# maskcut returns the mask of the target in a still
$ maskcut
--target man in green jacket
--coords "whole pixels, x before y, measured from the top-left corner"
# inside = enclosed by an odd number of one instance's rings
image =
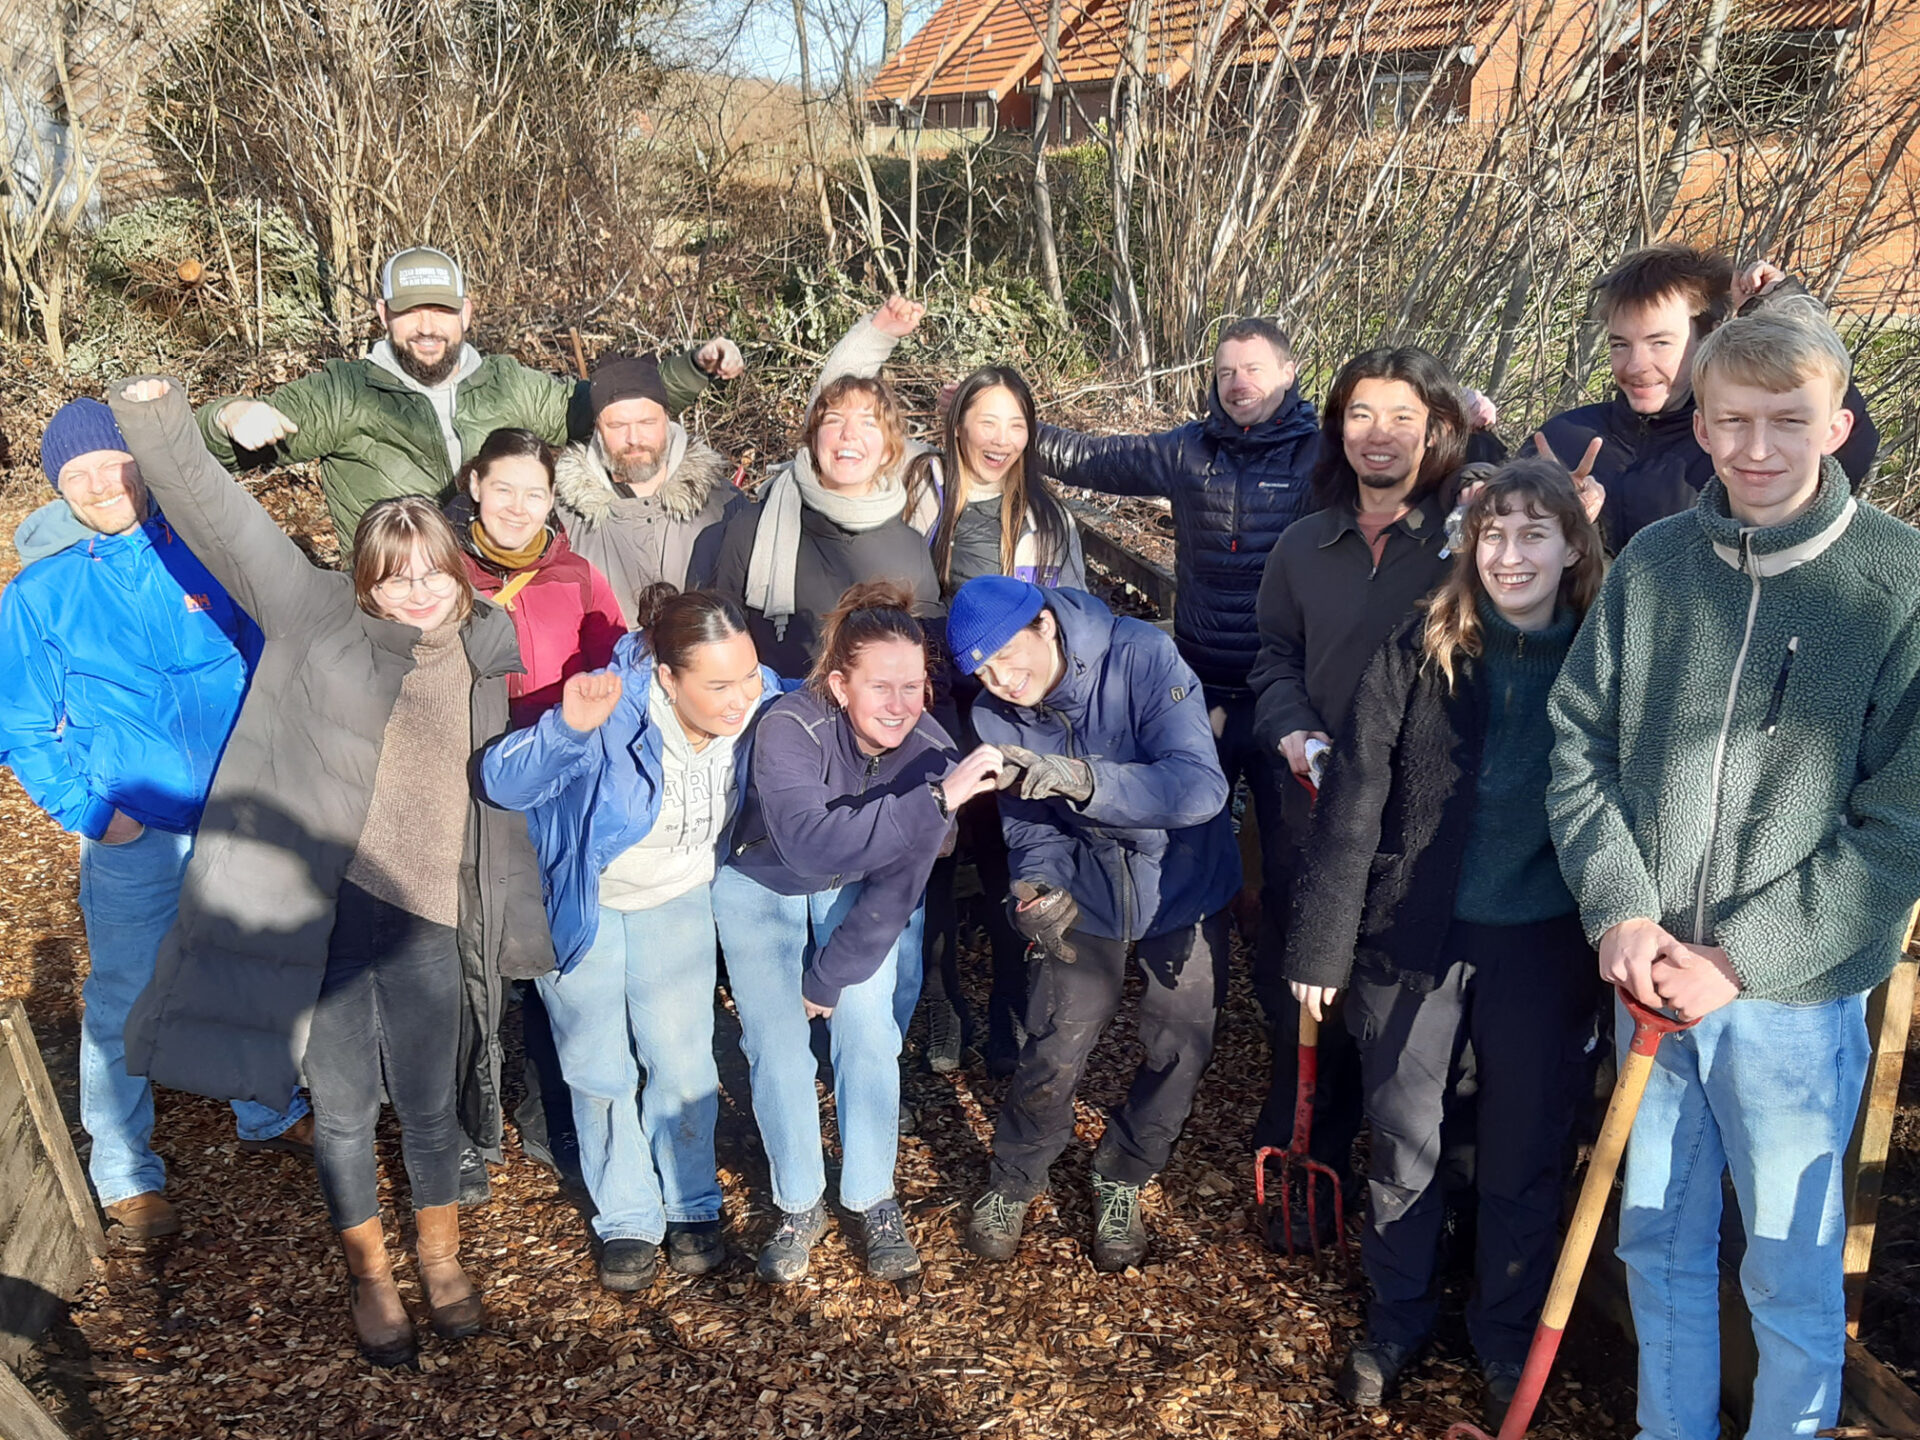
[[[1695,434],[1715,465],[1694,509],[1648,525],[1622,551],[1572,648],[1550,702],[1557,734],[1548,807],[1557,851],[1606,981],[1696,1026],[1662,1043],[1629,1147],[1619,1232],[1640,1352],[1639,1427],[1650,1440],[1709,1440],[1718,1435],[1718,1258],[1723,1173],[1730,1171],[1747,1240],[1741,1274],[1759,1357],[1749,1435],[1810,1436],[1836,1422],[1845,1349],[1842,1166],[1869,1057],[1863,996],[1892,970],[1920,877],[1920,534],[1853,496],[1834,454],[1850,435],[1848,353],[1815,301],[1800,298],[1725,324],[1700,342],[1694,364]],[[1622,1012],[1617,1022],[1622,1047],[1633,1029]]]
[[[465,340],[473,314],[464,273],[453,257],[433,248],[417,247],[394,254],[383,269],[377,309],[387,335],[361,359],[328,361],[320,371],[280,387],[266,401],[226,395],[201,406],[196,416],[208,448],[230,471],[259,465],[319,460],[323,488],[343,555],[362,514],[376,499],[405,494],[441,495],[463,463],[497,427],[530,429],[556,447],[587,436],[591,428],[583,384],[531,369],[504,355],[482,356]],[[741,354],[732,341],[716,336],[660,366],[673,414],[691,404],[713,379],[732,379],[742,372]]]

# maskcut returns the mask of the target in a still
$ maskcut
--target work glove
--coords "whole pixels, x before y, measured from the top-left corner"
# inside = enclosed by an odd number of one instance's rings
[[[1093,772],[1087,761],[1056,754],[1041,754],[1019,746],[998,745],[1002,758],[998,786],[1002,790],[1013,789],[1021,799],[1038,800],[1059,796],[1085,805],[1092,797],[1094,788]]]
[[[1013,925],[1044,955],[1054,957],[1065,963],[1075,963],[1078,953],[1065,938],[1079,920],[1079,907],[1068,891],[1052,889],[1046,882],[1019,880],[1012,884],[1009,909]]]

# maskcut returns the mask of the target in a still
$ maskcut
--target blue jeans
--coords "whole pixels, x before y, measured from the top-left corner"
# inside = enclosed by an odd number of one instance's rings
[[[1810,1435],[1834,1425],[1840,1403],[1845,1334],[1842,1252],[1845,1224],[1842,1170],[1869,1057],[1862,996],[1820,1005],[1793,1006],[1740,999],[1705,1017],[1693,1030],[1663,1039],[1628,1148],[1618,1253],[1626,1267],[1639,1350],[1638,1419],[1642,1440],[1715,1440],[1719,1431],[1719,1244],[1723,1173],[1730,1172],[1748,1241],[1739,1279],[1751,1312],[1759,1362],[1748,1434],[1754,1440]],[[1617,1006],[1616,1039],[1623,1062],[1633,1023]]]
[[[149,827],[131,841],[112,846],[83,837],[81,845],[80,901],[91,963],[84,986],[79,1065],[81,1123],[91,1139],[89,1174],[102,1207],[164,1188],[165,1166],[150,1146],[154,1117],[152,1087],[146,1079],[129,1075],[126,1069],[124,1031],[129,1009],[153,977],[159,945],[175,922],[180,888],[194,838]],[[232,1102],[240,1138],[266,1141],[282,1133],[309,1112],[297,1090],[283,1113],[253,1102]]]
[[[622,1238],[660,1242],[668,1225],[714,1221],[722,1212],[714,1149],[719,1080],[712,1050],[716,973],[715,925],[710,890],[703,885],[656,908],[629,913],[601,907],[596,941],[567,974],[550,973],[537,981],[573,1102],[583,1177],[595,1205],[594,1231],[603,1242]]]
[[[806,965],[848,912],[859,890],[856,884],[801,897],[781,896],[734,869],[723,868],[714,886],[715,906],[751,1077],[755,1115],[769,1159],[775,1202],[785,1212],[803,1211],[820,1200],[826,1190],[813,1060],[800,986]],[[844,989],[828,1024],[842,1149],[841,1202],[848,1210],[863,1211],[893,1196],[898,1141],[900,1024],[898,972],[903,951],[918,959],[923,913],[919,909],[872,977]]]

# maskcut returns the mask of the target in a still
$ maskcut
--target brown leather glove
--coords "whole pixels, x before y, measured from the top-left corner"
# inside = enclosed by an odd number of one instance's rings
[[[1078,953],[1065,938],[1079,919],[1079,906],[1068,891],[1052,889],[1046,882],[1019,880],[1012,883],[1009,910],[1012,923],[1034,948],[1065,963],[1075,963]]]
[[[999,745],[1003,760],[997,785],[1000,790],[1013,789],[1021,799],[1038,800],[1060,796],[1083,804],[1091,799],[1094,789],[1094,777],[1088,762],[1062,755],[1043,754],[1015,745]]]

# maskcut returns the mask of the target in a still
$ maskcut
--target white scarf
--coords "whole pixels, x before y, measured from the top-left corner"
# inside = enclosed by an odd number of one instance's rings
[[[802,448],[791,463],[773,473],[760,499],[762,512],[748,564],[745,601],[748,607],[759,611],[783,634],[786,620],[795,612],[795,585],[803,506],[821,513],[843,529],[855,532],[872,530],[900,517],[904,502],[904,487],[898,475],[880,475],[866,494],[853,495],[824,488],[814,473],[810,453]]]

